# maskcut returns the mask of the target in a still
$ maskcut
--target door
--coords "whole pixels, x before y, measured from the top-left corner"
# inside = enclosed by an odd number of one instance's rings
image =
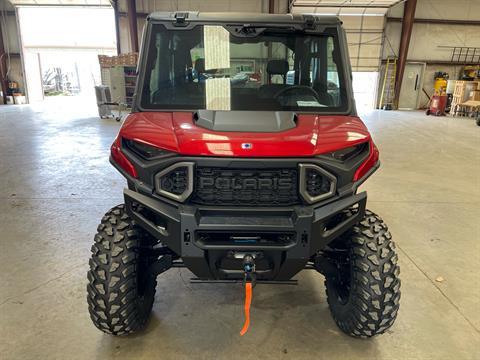
[[[27,98],[29,103],[33,103],[44,100],[43,92],[43,88],[41,71],[40,62],[40,53],[30,50],[26,49],[24,51],[24,61]]]
[[[125,77],[124,66],[115,66],[110,69],[110,87],[112,99],[113,102],[125,103],[126,101]]]
[[[402,84],[402,87],[400,93],[398,109],[402,109],[413,110],[418,108],[419,97],[421,90],[423,82],[423,76],[425,65],[424,63],[406,63]]]

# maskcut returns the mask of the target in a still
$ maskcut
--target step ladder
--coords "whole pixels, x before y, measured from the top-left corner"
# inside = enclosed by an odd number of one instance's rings
[[[397,57],[388,57],[386,63],[383,82],[381,95],[380,99],[379,108],[385,110],[393,110],[393,104],[395,92],[395,88],[397,65]]]

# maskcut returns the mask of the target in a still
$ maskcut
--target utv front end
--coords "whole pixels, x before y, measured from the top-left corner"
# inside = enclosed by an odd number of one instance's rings
[[[130,334],[145,325],[153,306],[157,276],[173,267],[183,267],[192,272],[194,282],[246,283],[246,332],[253,285],[262,283],[291,284],[301,270],[315,270],[324,275],[330,312],[338,325],[347,335],[369,337],[385,332],[394,323],[399,307],[400,285],[398,260],[390,233],[381,218],[366,209],[367,194],[357,189],[379,166],[379,152],[363,122],[356,116],[345,33],[338,18],[308,15],[208,14],[191,13],[156,13],[148,17],[142,48],[133,112],[128,116],[111,148],[110,162],[127,180],[128,188],[124,190],[124,203],[111,209],[101,220],[92,250],[87,290],[90,315],[94,324],[102,331],[116,335]]]

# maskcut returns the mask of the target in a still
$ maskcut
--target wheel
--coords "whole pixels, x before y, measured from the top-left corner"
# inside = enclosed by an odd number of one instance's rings
[[[338,271],[334,273],[326,274],[326,285],[327,299],[331,313],[336,323],[342,331],[351,336],[366,338],[383,333],[392,326],[396,318],[399,307],[400,291],[399,267],[397,263],[398,258],[395,252],[395,246],[387,227],[380,217],[367,210],[362,221],[340,239],[333,244],[334,248],[332,253],[335,258]]]
[[[480,126],[480,117],[479,115],[476,119],[476,122],[477,126]]]
[[[125,335],[133,332],[143,327],[150,315],[154,299],[157,278],[148,272],[149,258],[141,254],[140,250],[151,248],[155,242],[153,238],[133,222],[127,214],[124,205],[119,205],[107,212],[98,227],[91,250],[92,254],[89,262],[90,268],[88,272],[87,299],[91,319],[97,328],[107,333],[115,335]]]
[[[429,108],[428,110],[427,108],[426,113],[427,116],[430,115],[431,112]]]

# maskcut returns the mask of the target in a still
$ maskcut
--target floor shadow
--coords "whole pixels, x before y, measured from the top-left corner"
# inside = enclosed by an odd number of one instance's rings
[[[109,337],[102,339],[102,348],[114,358],[122,348],[132,357],[144,351],[144,347],[154,341],[159,350],[163,348],[173,349],[186,356],[194,353],[201,354],[227,354],[239,346],[249,346],[260,354],[267,350],[269,346],[281,346],[293,348],[297,351],[314,354],[322,347],[341,346],[349,349],[370,354],[376,353],[376,341],[357,339],[347,336],[340,331],[330,315],[323,286],[324,277],[317,273],[306,271],[299,275],[299,285],[258,285],[254,290],[254,298],[252,306],[252,324],[248,336],[241,338],[237,333],[243,321],[243,295],[241,285],[192,284],[183,282],[178,274],[167,274],[163,280],[160,276],[153,314],[145,329],[131,336],[117,339]],[[190,275],[183,274],[184,279]]]

